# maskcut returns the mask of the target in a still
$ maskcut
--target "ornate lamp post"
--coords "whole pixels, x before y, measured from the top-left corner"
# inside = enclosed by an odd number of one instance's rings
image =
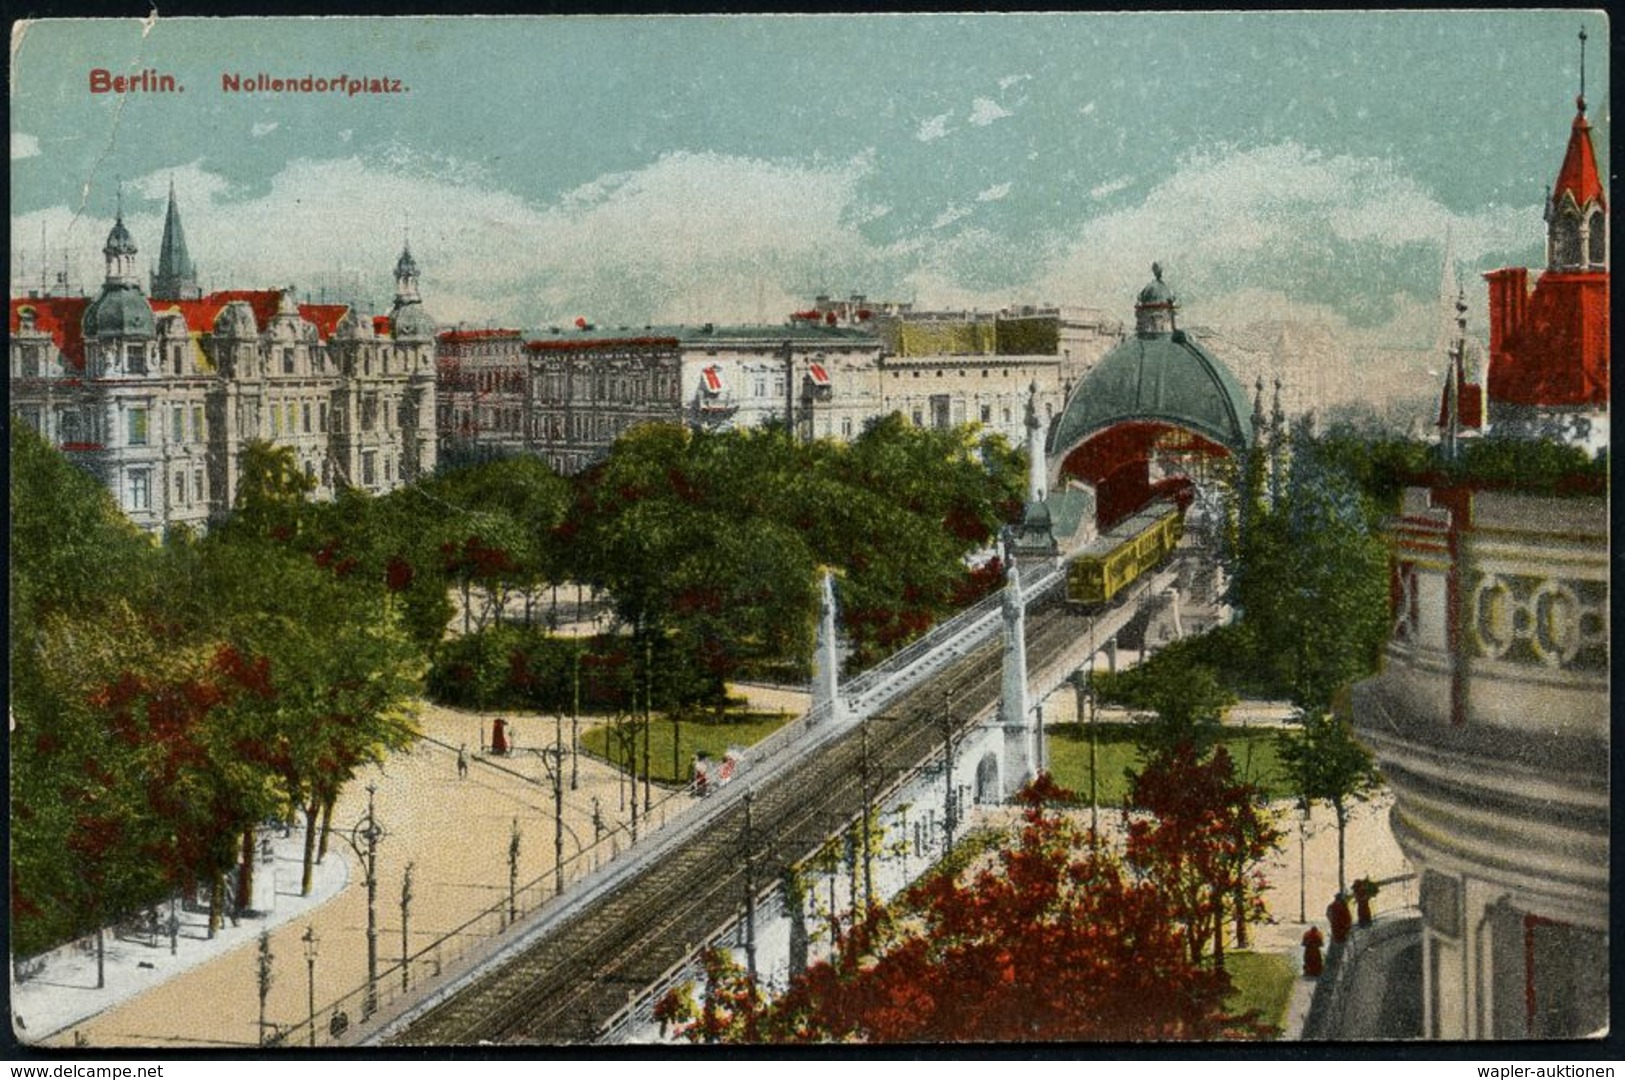
[[[369,783],[366,787],[368,802],[366,814],[347,835],[340,834],[356,853],[363,866],[365,884],[367,889],[367,936],[368,974],[367,989],[363,1005],[364,1016],[370,1017],[377,1009],[377,923],[376,900],[377,886],[376,857],[378,841],[384,836],[383,831],[376,821],[374,810],[375,784]]]

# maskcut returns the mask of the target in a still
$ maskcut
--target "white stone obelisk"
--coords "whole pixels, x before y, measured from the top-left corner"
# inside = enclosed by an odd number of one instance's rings
[[[819,715],[822,707],[827,706],[827,719],[837,723],[843,719],[838,687],[839,662],[836,619],[836,608],[832,572],[825,570],[821,585],[820,614],[815,649],[811,704],[815,715]]]
[[[1032,710],[1029,695],[1025,654],[1025,605],[1018,568],[1013,565],[1008,568],[1002,606],[1004,643],[999,721],[1004,733],[1003,792],[1007,798],[1034,777]]]

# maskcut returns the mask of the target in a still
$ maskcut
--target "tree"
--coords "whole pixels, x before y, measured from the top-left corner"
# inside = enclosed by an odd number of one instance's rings
[[[1369,751],[1357,741],[1347,721],[1329,712],[1301,712],[1296,719],[1297,727],[1283,731],[1277,736],[1278,756],[1283,768],[1306,807],[1316,801],[1325,802],[1333,808],[1338,832],[1338,887],[1340,893],[1346,892],[1346,827],[1352,804],[1367,800],[1381,785],[1381,779]]]
[[[1185,745],[1200,757],[1219,740],[1224,716],[1236,702],[1236,695],[1221,683],[1216,669],[1202,662],[1186,663],[1186,653],[1194,652],[1187,641],[1175,642],[1147,663],[1118,672],[1097,672],[1092,676],[1094,688],[1101,701],[1123,704],[1142,712],[1138,742],[1148,756],[1163,755]]]
[[[1239,571],[1234,585],[1255,654],[1251,662],[1267,671],[1292,701],[1308,710],[1325,709],[1338,689],[1374,670],[1387,633],[1387,551],[1375,528],[1376,512],[1350,479],[1305,431],[1294,436],[1291,475],[1278,502],[1251,512],[1251,521],[1243,520]]]
[[[1024,792],[1024,824],[1018,842],[999,851],[998,862],[962,882],[950,875],[933,875],[909,889],[891,909],[878,905],[843,937],[837,956],[809,967],[779,998],[755,1007],[740,974],[716,963],[709,968],[722,976],[725,1001],[749,1012],[750,1030],[763,1041],[940,1042],[1022,1040],[1202,1039],[1258,1033],[1252,1018],[1227,1015],[1221,1006],[1230,981],[1225,973],[1193,963],[1168,901],[1151,881],[1136,880],[1113,854],[1049,808],[1057,800],[1072,798],[1045,776]],[[662,1018],[690,1038],[739,1038],[747,1019],[731,1013],[725,1026],[697,1015],[692,996],[679,990],[661,1002]]]
[[[422,652],[405,632],[384,588],[288,546],[248,534],[212,533],[203,542],[198,578],[189,585],[210,598],[215,610],[211,631],[230,646],[236,663],[265,685],[264,693],[242,698],[234,709],[237,753],[277,778],[285,805],[303,810],[308,820],[302,892],[310,889],[318,813],[328,816],[344,783],[365,763],[416,738],[408,704],[418,689],[423,663]]]
[[[1255,868],[1280,840],[1262,791],[1255,785],[1238,779],[1229,753],[1222,745],[1204,760],[1188,740],[1152,756],[1131,782],[1126,849],[1128,863],[1157,885],[1184,926],[1192,964],[1199,962],[1210,939],[1216,966],[1222,968],[1226,903],[1230,903],[1239,928],[1264,915],[1258,898],[1265,884]]]
[[[223,527],[261,535],[274,533],[285,539],[298,532],[308,506],[308,495],[316,488],[316,480],[301,471],[294,447],[253,439],[241,449],[240,474],[233,515]]]

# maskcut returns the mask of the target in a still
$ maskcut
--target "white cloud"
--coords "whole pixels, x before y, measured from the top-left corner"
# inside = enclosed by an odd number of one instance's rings
[[[898,218],[868,188],[874,157],[810,164],[695,153],[668,154],[635,170],[603,176],[543,204],[494,188],[474,166],[435,172],[358,158],[293,161],[262,190],[241,189],[194,161],[126,182],[126,220],[144,255],[156,256],[166,192],[172,179],[205,288],[264,287],[291,282],[314,293],[324,278],[359,277],[354,300],[387,306],[403,227],[409,224],[429,310],[443,321],[518,326],[535,332],[583,313],[601,325],[778,319],[821,289],[917,298],[923,306],[994,308],[1013,301],[1087,304],[1126,321],[1156,259],[1181,300],[1183,324],[1231,327],[1273,319],[1327,326],[1339,345],[1428,347],[1437,328],[1436,277],[1416,296],[1386,276],[1442,253],[1446,229],[1452,235],[1475,326],[1482,326],[1483,288],[1477,273],[1520,256],[1541,240],[1539,207],[1451,210],[1420,184],[1380,160],[1321,155],[1290,143],[1243,151],[1212,151],[1177,162],[1160,183],[1107,212],[1057,222],[1051,234],[1013,236],[968,222],[978,205],[1009,196],[1013,183],[995,184],[889,241],[870,239]],[[13,218],[13,264],[46,227],[53,265],[68,251],[74,283],[93,291],[101,280],[101,245],[111,224],[111,193],[96,192],[82,217],[66,205]],[[1125,190],[1123,178],[1097,187]]]
[[[37,137],[22,132],[12,131],[10,137],[10,158],[14,161],[39,156],[41,152]]]
[[[1437,319],[1413,313],[1436,306],[1431,294],[1411,300],[1387,274],[1419,254],[1399,251],[1419,244],[1437,248],[1442,261],[1445,232],[1450,229],[1459,261],[1485,269],[1539,241],[1540,209],[1493,206],[1466,213],[1445,208],[1429,190],[1380,159],[1323,155],[1291,142],[1244,151],[1209,152],[1187,158],[1135,204],[1082,221],[1035,290],[1121,310],[1148,279],[1150,263],[1161,260],[1190,321],[1219,323],[1259,315],[1259,301],[1233,302],[1253,289],[1280,295],[1282,305],[1313,303],[1302,296],[1314,274],[1335,281],[1347,301],[1318,315],[1357,324],[1361,304],[1378,315],[1362,319],[1373,340],[1429,345]],[[1469,303],[1480,313],[1485,305],[1481,286]],[[1100,187],[1120,191],[1122,182],[1112,181]]]
[[[1089,193],[1091,198],[1095,200],[1100,200],[1125,189],[1133,182],[1130,177],[1121,177],[1116,179],[1102,183],[1092,188]]]
[[[944,113],[928,119],[922,122],[915,136],[919,141],[927,142],[942,138],[948,134],[948,123],[951,117],[952,113]]]
[[[251,133],[254,138],[259,138],[276,130],[279,126],[279,122],[271,121],[273,122],[257,122],[252,125]]]
[[[1096,111],[1097,105],[1095,101],[1090,101],[1083,106],[1078,110],[1081,115],[1091,115]]]
[[[1011,87],[1023,81],[1030,80],[1032,76],[1028,73],[1012,74],[1000,78],[997,83],[1000,90],[1007,90]]]
[[[812,166],[708,154],[668,154],[636,171],[598,178],[545,205],[455,178],[406,174],[355,158],[291,162],[260,195],[242,191],[194,163],[136,178],[126,185],[126,221],[142,253],[155,256],[162,230],[163,199],[173,178],[192,254],[200,265],[204,288],[265,287],[291,282],[314,293],[322,281],[360,279],[354,300],[385,306],[393,289],[390,275],[408,222],[428,310],[440,320],[499,323],[535,330],[583,313],[604,325],[756,319],[759,310],[775,322],[821,287],[858,287],[867,273],[897,279],[887,267],[896,253],[865,239],[857,229],[881,209],[858,195],[857,184],[870,166],[869,158]],[[66,206],[13,219],[14,235],[37,237],[45,222],[53,253],[64,246],[74,255],[75,280],[94,292],[101,279],[99,248],[111,224],[109,200],[93,200],[91,209],[105,217],[74,216]],[[278,223],[269,240],[264,223]]]
[[[1015,115],[989,98],[977,98],[972,102],[972,107],[967,119],[970,124],[977,126],[986,126],[998,120]]]

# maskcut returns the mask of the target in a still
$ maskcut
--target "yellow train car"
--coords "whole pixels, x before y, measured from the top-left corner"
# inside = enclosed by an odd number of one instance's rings
[[[1174,502],[1158,500],[1119,523],[1083,548],[1073,562],[1068,573],[1068,600],[1085,604],[1099,604],[1109,601],[1140,576],[1160,563],[1174,550],[1183,534],[1183,509]]]

